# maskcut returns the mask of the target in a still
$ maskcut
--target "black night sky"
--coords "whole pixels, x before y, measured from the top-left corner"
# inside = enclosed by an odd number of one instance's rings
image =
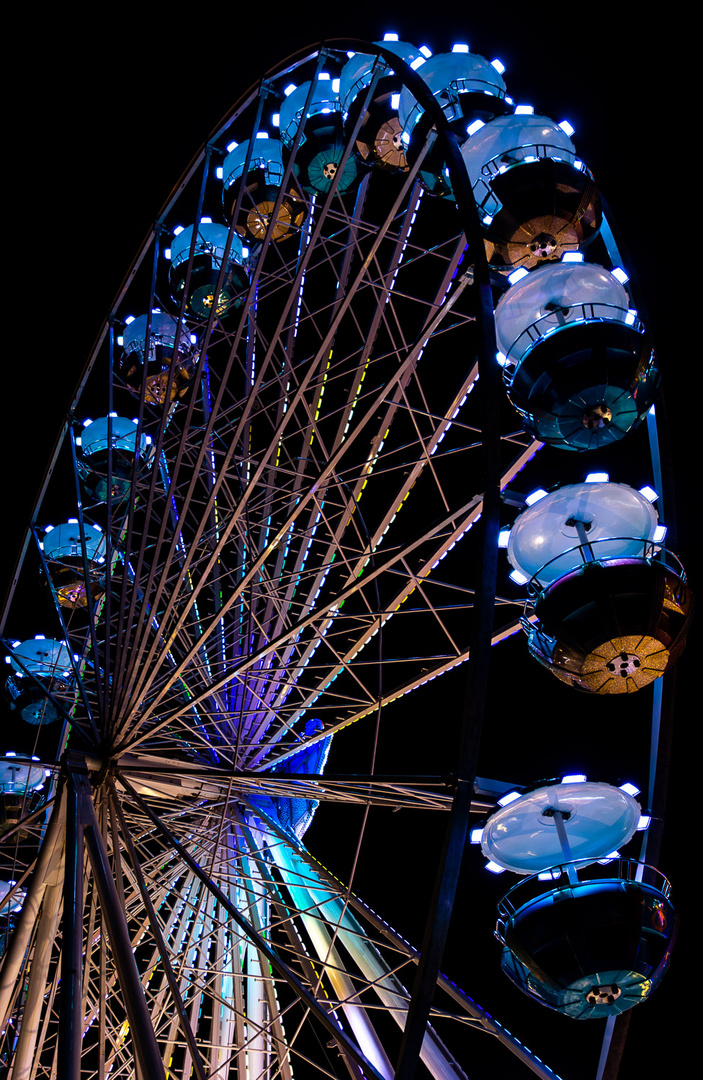
[[[679,513],[677,550],[697,590],[691,490],[696,419],[690,373],[699,359],[685,341],[686,308],[694,298],[694,265],[678,261],[686,245],[675,235],[689,213],[692,144],[684,140],[687,98],[673,47],[686,36],[660,14],[643,24],[641,10],[598,0],[588,5],[511,2],[437,6],[434,19],[428,5],[336,5],[268,3],[255,8],[213,6],[128,12],[124,6],[107,9],[102,30],[67,9],[55,9],[38,25],[23,15],[22,74],[6,95],[6,180],[10,188],[4,322],[11,344],[4,361],[5,512],[2,535],[7,579],[61,418],[86,356],[120,281],[159,208],[200,144],[240,94],[265,71],[305,45],[333,38],[379,39],[388,30],[439,53],[464,40],[473,52],[504,61],[509,94],[555,120],[570,119],[579,153],[592,170],[624,238],[653,331],[664,376]],[[649,736],[626,701],[580,697],[526,660],[525,641],[518,637],[495,653],[480,773],[524,784],[571,769],[620,783],[646,758]],[[602,1021],[578,1022],[547,1014],[498,975],[499,949],[492,936],[496,899],[513,883],[485,874],[476,848],[467,852],[445,971],[567,1080],[595,1080]],[[692,756],[693,671],[699,634],[693,634],[680,663],[669,807],[660,868],[670,877],[683,926],[670,971],[652,1000],[633,1012],[620,1078],[651,1075],[657,1067],[679,1076],[671,1054],[684,1054],[679,1039],[695,940],[693,892],[684,841],[692,808],[685,765]],[[375,847],[359,867],[355,890],[407,938],[418,945],[441,837],[435,823],[379,811],[373,822]],[[409,739],[428,739],[428,768],[451,770],[451,747],[433,744],[429,719],[442,710],[459,709],[463,687],[461,670],[417,694],[408,714],[389,710],[378,766],[399,772],[399,746]],[[486,1035],[467,1031],[463,1067],[472,1080],[517,1080],[530,1074]],[[350,844],[325,830],[323,806],[307,836],[308,846],[343,879],[348,871]],[[627,472],[612,456],[610,477],[638,487],[651,477]],[[8,729],[0,737],[0,751],[22,748]],[[341,744],[328,767],[347,771]],[[551,463],[550,483],[560,480],[560,461]],[[3,703],[2,725],[13,724]],[[350,835],[359,825],[350,813]],[[498,581],[508,576],[503,560]]]

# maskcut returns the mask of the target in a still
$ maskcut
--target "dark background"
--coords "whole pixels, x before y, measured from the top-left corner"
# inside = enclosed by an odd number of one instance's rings
[[[607,199],[625,240],[639,281],[638,309],[648,312],[664,374],[679,511],[678,551],[696,589],[693,528],[698,480],[695,474],[697,398],[695,239],[690,91],[680,54],[691,31],[677,20],[677,4],[648,22],[634,16],[630,6],[597,1],[586,6],[511,3],[415,8],[364,3],[352,7],[272,4],[153,10],[110,9],[103,29],[71,13],[25,14],[7,55],[19,54],[22,72],[6,92],[6,251],[4,397],[4,479],[3,564],[9,572],[60,422],[88,351],[129,263],[176,180],[211,129],[247,87],[289,53],[321,40],[344,37],[378,39],[389,29],[438,53],[463,40],[477,53],[503,59],[508,93],[558,121],[567,117],[577,130],[573,139]],[[524,640],[516,637],[495,653],[480,773],[521,783],[581,768],[594,779],[645,781],[649,732],[644,701],[596,700],[578,696],[526,661]],[[573,1022],[549,1013],[521,996],[498,972],[499,950],[492,938],[495,899],[514,883],[485,874],[477,849],[468,851],[444,969],[566,1080],[595,1078],[603,1022]],[[668,816],[660,867],[670,876],[684,925],[671,970],[652,1000],[634,1011],[620,1076],[625,1080],[665,1067],[669,1075],[685,1075],[681,1011],[692,976],[695,913],[687,860],[693,796],[686,793],[694,715],[695,636],[679,666],[678,712]],[[359,866],[354,888],[411,941],[419,944],[441,836],[437,819],[377,812],[368,825],[374,841]],[[460,670],[386,711],[379,765],[402,772],[404,746],[422,743],[429,771],[450,768],[457,725],[448,723],[445,740],[435,737],[437,717],[458,715],[465,676]],[[467,1032],[462,1065],[473,1080],[518,1080],[529,1073],[485,1034]],[[310,848],[343,879],[347,877],[360,815],[349,810],[347,836],[326,825],[323,807],[307,836]],[[369,734],[360,730],[334,745],[329,768],[362,767]],[[611,478],[640,485],[651,477],[617,472]],[[0,751],[21,748],[9,733],[0,735]],[[3,705],[3,725],[12,724]]]

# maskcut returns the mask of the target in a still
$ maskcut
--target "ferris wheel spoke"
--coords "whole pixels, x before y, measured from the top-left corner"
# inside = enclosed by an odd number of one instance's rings
[[[160,835],[165,838],[170,847],[178,853],[210,894],[217,898],[219,903],[255,946],[257,951],[265,956],[276,972],[293,991],[295,996],[302,999],[307,1008],[311,1009],[331,1034],[354,1059],[363,1063],[372,1076],[379,1076],[376,1068],[367,1061],[359,1050],[341,1031],[315,999],[302,985],[292,971],[264,941],[253,922],[244,917],[240,910],[231,903],[224,892],[203,872],[198,864],[189,854],[186,847],[165,825],[126,781],[122,778],[121,783],[127,787],[131,798],[152,821]],[[254,920],[254,909],[259,910],[256,892],[249,894],[249,906]],[[183,828],[181,824],[174,819],[173,824]],[[249,880],[245,865],[244,870],[245,879]],[[198,840],[198,848],[202,848],[202,839]],[[245,884],[245,889],[251,888]],[[255,918],[261,918],[259,913]]]
[[[370,570],[365,579],[366,585],[386,569],[399,563],[402,558],[416,551],[426,542],[449,531],[449,535],[459,535],[462,530],[454,525],[456,520],[463,521],[463,530],[466,530],[479,512],[480,500],[472,500],[468,508],[470,514],[466,517],[466,507],[458,510],[448,518],[429,529],[426,534],[395,552],[382,564]],[[220,680],[215,681],[211,689],[216,690],[224,686],[231,678],[240,676],[253,667],[263,656],[284,644],[289,639],[316,620],[329,617],[331,610],[339,607],[341,603],[355,594],[362,586],[358,579],[355,583],[338,594],[336,599],[301,620],[294,630],[289,631],[270,643],[264,651],[250,654],[246,660],[238,665]],[[153,705],[144,710],[139,724],[143,724],[160,700],[164,699],[166,691],[162,690]],[[223,612],[232,606],[242,592],[239,587],[223,607]],[[124,748],[132,747],[142,741],[144,736],[130,741]],[[196,695],[191,702],[191,706],[196,706],[203,700],[201,695]],[[186,710],[181,709],[174,712],[170,718],[172,722]],[[180,668],[175,671],[178,676],[185,667],[185,663],[181,663]],[[168,722],[164,722],[152,729],[152,733]],[[433,551],[431,561],[436,561],[437,552]],[[426,561],[428,570],[431,564],[429,557]]]
[[[577,663],[549,621],[567,594],[530,564],[527,600],[513,588],[549,502],[515,478],[545,444],[544,485],[553,482],[559,448],[603,450],[648,415],[660,375],[595,184],[562,125],[514,104],[494,64],[460,46],[436,56],[389,36],[383,43],[328,42],[289,59],[235,104],[176,185],[131,266],[86,364],[28,529],[24,572],[39,573],[54,637],[7,643],[12,714],[36,725],[31,762],[0,761],[0,1065],[29,1080],[195,1076],[197,1080],[389,1079],[416,1068],[431,1080],[465,1080],[472,1068],[466,1030],[486,1030],[542,1080],[559,1078],[440,970],[431,946],[418,951],[355,894],[363,875],[401,854],[381,847],[382,818],[391,810],[415,811],[411,828],[441,830],[461,813],[499,814],[500,781],[422,772],[427,736],[396,748],[393,773],[379,771],[409,693],[430,722],[441,700],[443,745],[454,737],[458,672],[439,699],[426,685],[470,660],[470,712],[462,714],[462,745],[481,712],[488,650],[524,628],[532,655],[563,682],[574,682]],[[639,623],[594,647],[600,666],[587,689],[636,688],[660,668],[635,671],[650,631]],[[690,594],[653,541],[656,511],[644,489],[647,564],[668,574],[666,622],[684,629],[655,655],[676,659],[688,625]],[[565,1013],[559,971],[548,984],[505,934],[502,965],[519,989]],[[507,542],[512,581],[492,586],[499,486],[507,508],[527,503]],[[608,563],[582,515],[544,533],[579,537],[576,550],[597,572]],[[583,1009],[606,1016],[607,972],[596,972]],[[445,923],[432,904],[425,942],[444,940]],[[68,504],[68,523],[42,526],[44,512]],[[607,481],[589,476],[583,500],[595,505]],[[656,794],[656,736],[651,751],[650,804]],[[643,889],[650,870],[640,866],[627,883]],[[348,887],[322,865],[349,867]],[[655,438],[651,455],[655,487],[662,476]],[[575,617],[590,609],[586,580]],[[39,792],[45,761],[51,773],[47,796]],[[318,810],[310,850],[301,841]],[[567,585],[581,588],[580,563]],[[544,895],[561,895],[552,877]]]
[[[396,609],[416,586],[416,580],[424,576],[434,563],[455,543],[458,536],[463,534],[480,511],[480,504],[476,504],[468,520],[464,521],[461,527],[457,528],[446,537],[442,536],[442,543],[439,548],[435,548],[425,559],[424,566],[408,583],[389,606],[390,610]],[[512,479],[537,448],[538,444],[533,443],[524,450],[505,473],[502,482],[505,487]],[[245,669],[239,668],[225,676],[210,688],[215,692],[219,686],[224,687],[228,679],[234,675],[239,676],[265,654],[254,653],[250,658]],[[418,542],[414,542],[403,551],[396,554],[389,564],[392,565],[408,555],[418,547]],[[270,652],[284,644],[286,639],[294,635],[290,631],[272,642],[265,652]],[[361,586],[357,583],[348,591],[341,592],[338,597],[338,603],[347,599]],[[315,615],[309,615],[297,624],[297,633],[315,620]],[[365,578],[366,585],[381,571],[374,569]],[[330,607],[335,605],[329,605],[318,612],[318,617],[329,616]],[[202,699],[197,696],[192,705],[197,706]],[[429,538],[437,533],[436,529],[427,534]],[[175,720],[179,714],[175,712],[170,719]],[[365,640],[369,639],[371,633],[366,633]],[[224,607],[231,606],[231,599]],[[350,657],[354,650],[349,650]],[[456,520],[454,515],[450,520]]]
[[[325,469],[313,489],[302,496],[297,506],[287,522],[280,528],[267,549],[257,558],[248,573],[223,605],[220,611],[221,615],[225,614],[232,607],[261,566],[270,551],[274,548],[276,543],[285,538],[286,531],[290,528],[290,524],[300,515],[312,496],[312,492],[337,468],[338,463],[335,459]],[[222,547],[234,527],[234,520],[231,520],[224,531],[220,544]],[[170,631],[171,636],[178,631],[178,625],[183,625],[185,615],[190,607],[190,603],[173,630]],[[210,634],[212,627],[203,632],[203,639]],[[208,562],[208,570],[212,565],[212,556]],[[335,457],[340,458],[342,447]],[[183,668],[182,664],[177,671],[178,675]],[[193,655],[192,648],[189,656]],[[367,418],[371,411],[367,411]]]

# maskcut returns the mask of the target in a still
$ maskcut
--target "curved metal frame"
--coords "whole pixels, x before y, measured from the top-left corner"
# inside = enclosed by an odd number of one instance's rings
[[[297,137],[236,330],[215,325],[215,309],[200,330],[199,357],[189,395],[177,409],[168,403],[171,372],[161,413],[139,401],[138,433],[154,430],[153,468],[146,474],[134,455],[133,498],[123,521],[108,503],[106,531],[113,540],[104,601],[93,601],[86,560],[85,584],[95,615],[79,635],[57,607],[68,641],[83,640],[77,680],[86,714],[71,719],[88,752],[70,755],[15,938],[34,954],[14,946],[3,967],[21,979],[0,984],[2,1017],[18,1007],[13,988],[27,978],[38,1027],[28,1025],[15,1050],[37,1076],[51,1076],[57,1059],[65,1076],[131,1075],[126,1023],[143,1073],[162,1076],[170,1054],[201,1079],[225,1069],[269,1068],[288,1077],[292,1053],[310,1061],[307,1044],[285,1037],[281,1020],[302,1004],[333,1038],[349,1075],[412,1077],[420,1055],[435,1076],[458,1077],[464,1073],[428,1025],[438,971],[472,805],[490,647],[519,626],[518,609],[506,627],[494,629],[499,494],[541,446],[501,424],[490,280],[478,215],[456,139],[422,79],[395,55],[373,44],[333,42],[287,61],[241,98],[193,161],[165,205],[126,277],[79,380],[73,412],[107,343],[111,410],[114,336],[122,306],[153,245],[148,312],[157,302],[159,259],[166,219],[203,166],[195,220],[203,213],[210,163],[225,132],[249,109],[256,133],[273,80],[348,46],[386,56],[432,117],[452,174],[460,225],[431,250],[424,241],[418,159],[378,222],[364,220],[369,174],[361,181],[353,211],[335,200],[335,182],[306,221],[295,257],[286,259],[273,242],[273,228],[301,135]],[[405,950],[277,824],[270,800],[300,798],[319,800],[416,806],[452,807],[422,955]],[[285,771],[302,752],[470,658],[469,688],[455,775],[449,791],[443,781],[305,776]],[[404,677],[388,690],[384,655],[368,663],[368,645],[419,618],[440,630],[434,656],[406,658]],[[423,376],[422,356],[462,341],[476,322],[478,365],[454,374],[452,387]],[[365,1005],[371,990],[405,1033],[394,1072]],[[555,1074],[472,1002],[468,1012],[544,1078]],[[67,435],[77,484],[75,443],[66,424],[49,463],[20,560],[25,559]],[[469,551],[481,568],[470,586],[452,548],[476,526]],[[456,484],[456,463],[467,457],[480,446],[470,497]],[[419,276],[430,291],[407,312],[402,282]],[[312,710],[325,714],[321,729],[300,735],[295,727]],[[227,979],[234,995],[231,1018],[217,1022],[213,1002],[227,1003]],[[418,964],[414,991],[408,996],[396,972]],[[315,312],[306,299],[314,276],[327,301]],[[61,967],[53,943],[63,903]],[[61,899],[56,868],[64,859],[70,867]],[[179,334],[194,254],[194,230],[179,321]],[[346,334],[355,346],[339,361],[334,352]],[[179,854],[178,878],[171,881],[168,852]],[[263,984],[264,1005],[241,999]],[[19,575],[15,571],[0,625],[4,625]],[[471,611],[471,639],[455,618]],[[469,398],[480,373],[481,406]],[[413,613],[401,607],[412,594],[419,598]],[[472,266],[462,274],[467,236]]]

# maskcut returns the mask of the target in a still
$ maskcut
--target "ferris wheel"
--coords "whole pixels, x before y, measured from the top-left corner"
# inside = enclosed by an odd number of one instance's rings
[[[577,153],[570,128],[511,101],[500,62],[473,55],[464,44],[438,56],[388,35],[382,42],[325,44],[287,60],[242,97],[191,163],[131,266],[88,361],[42,487],[4,614],[9,698],[16,721],[37,734],[31,756],[7,752],[0,762],[2,813],[0,1060],[17,1078],[188,1077],[245,1080],[299,1077],[465,1077],[468,1027],[493,1034],[526,1070],[549,1079],[558,1074],[438,969],[449,915],[432,908],[424,945],[409,942],[309,851],[303,839],[315,816],[379,807],[434,813],[448,837],[436,887],[450,909],[470,813],[481,815],[480,842],[492,866],[527,878],[503,899],[497,926],[506,975],[531,998],[567,1016],[616,1018],[651,994],[666,970],[677,922],[669,882],[642,858],[613,851],[636,840],[653,801],[598,778],[562,777],[548,785],[476,778],[488,652],[524,632],[532,658],[574,693],[631,695],[660,682],[683,650],[692,604],[684,570],[665,546],[654,487],[640,490],[584,466],[582,481],[539,490],[539,459],[612,448],[646,426],[656,447],[655,399],[661,379],[646,320],[637,309],[596,183]],[[453,739],[443,775],[427,775],[422,746],[399,746],[395,773],[378,773],[374,758],[385,718],[465,664],[471,678],[462,737],[430,715],[434,740]],[[549,912],[568,895],[574,926],[587,908],[597,927],[585,952],[544,954]],[[623,895],[617,918],[635,946],[601,950],[603,926]],[[36,623],[21,639],[14,629],[25,586],[36,595]],[[345,740],[364,735],[365,766],[343,767]],[[495,585],[499,543],[506,547],[514,578]],[[366,816],[354,852],[372,840]],[[651,482],[662,491],[655,450]]]

